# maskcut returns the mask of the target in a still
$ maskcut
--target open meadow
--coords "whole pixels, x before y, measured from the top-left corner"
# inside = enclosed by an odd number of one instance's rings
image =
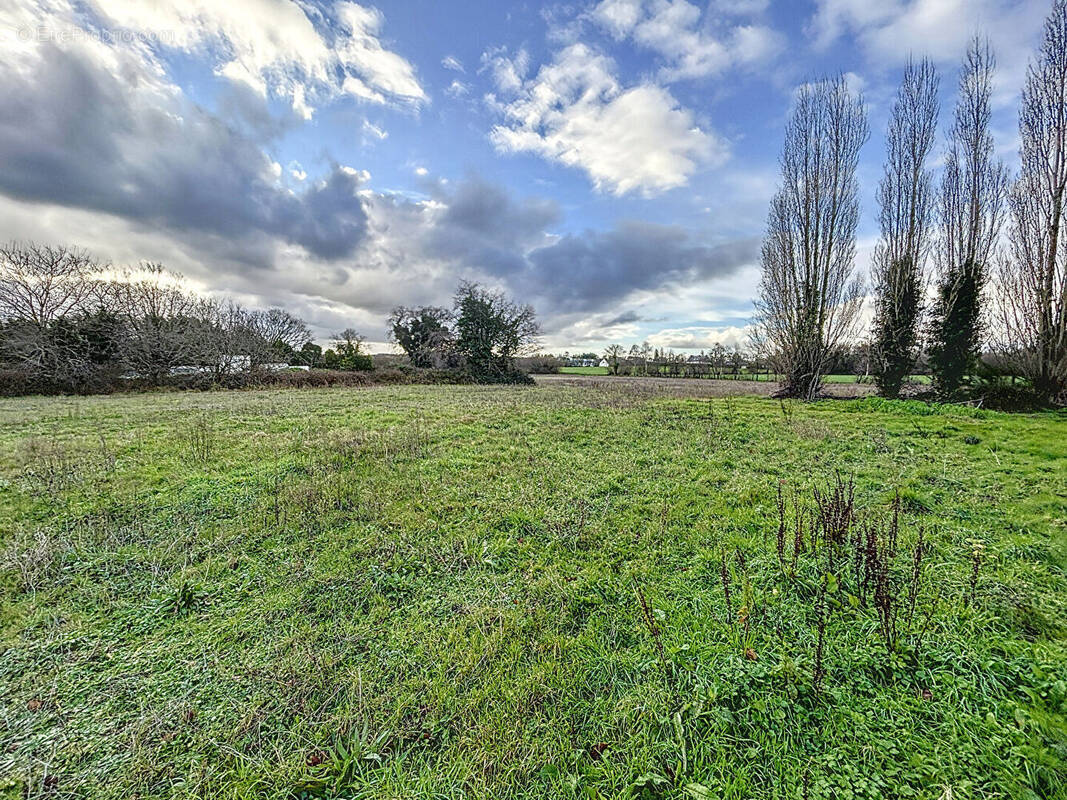
[[[1015,415],[863,397],[802,404],[757,397],[687,396],[685,388],[556,380],[529,387],[424,386],[7,399],[0,401],[0,703],[0,796],[15,798],[490,798],[597,797],[1067,798],[1067,418],[1062,414]]]

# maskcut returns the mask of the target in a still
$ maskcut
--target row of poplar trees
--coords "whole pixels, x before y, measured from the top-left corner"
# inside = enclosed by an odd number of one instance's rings
[[[995,354],[1045,402],[1067,404],[1067,236],[1063,234],[1067,179],[1067,0],[1055,0],[1039,50],[1028,70],[1019,113],[1020,173],[1013,179],[997,156],[989,123],[995,59],[988,42],[977,36],[970,44],[960,72],[958,97],[938,180],[931,165],[939,113],[939,74],[929,59],[908,62],[889,120],[884,174],[877,191],[881,237],[871,265],[876,310],[871,337],[874,376],[883,395],[896,397],[924,349],[937,393],[948,400],[959,396],[985,347]],[[785,394],[810,398],[818,395],[830,352],[856,336],[866,288],[854,269],[859,208],[856,168],[869,131],[863,99],[841,77],[807,85],[798,92],[781,157],[782,183],[772,202],[762,253],[758,335],[764,347],[777,358]]]

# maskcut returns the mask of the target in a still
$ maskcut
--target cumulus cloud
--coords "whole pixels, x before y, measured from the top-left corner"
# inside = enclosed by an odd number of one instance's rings
[[[301,193],[293,193],[279,182],[282,170],[254,141],[188,100],[142,52],[87,38],[61,44],[46,39],[27,48],[0,49],[0,83],[6,88],[0,114],[0,192],[29,202],[48,202],[100,211],[180,231],[191,229],[237,239],[263,232],[302,246],[322,257],[333,258],[350,253],[366,232],[366,213],[357,191],[365,176],[339,167]]]
[[[591,17],[617,39],[622,39],[632,31],[643,15],[643,0],[603,0],[591,11]]]
[[[699,7],[684,0],[603,0],[591,11],[591,18],[618,41],[629,37],[637,45],[654,52],[667,61],[659,76],[666,81],[699,78],[720,73],[734,65],[749,65],[765,61],[783,49],[783,36],[767,26],[750,22],[738,23],[726,18],[753,15],[763,10],[765,3],[748,0],[721,0],[712,5],[713,18],[707,20]],[[715,22],[714,29],[709,29],[705,22]]]
[[[525,49],[520,49],[512,56],[506,46],[487,49],[482,55],[480,73],[488,72],[494,83],[501,91],[509,93],[520,90],[529,67],[529,55]]]
[[[629,220],[603,231],[588,230],[556,236],[551,230],[559,220],[555,205],[538,199],[517,200],[502,189],[473,176],[449,191],[440,191],[429,204],[390,205],[389,214],[403,215],[407,222],[400,227],[388,225],[389,232],[380,243],[382,257],[419,265],[425,276],[460,276],[503,288],[534,305],[551,335],[545,341],[551,346],[566,346],[578,342],[600,342],[637,337],[640,323],[651,320],[645,309],[677,304],[677,296],[731,282],[756,262],[759,241],[750,237],[717,244],[706,244],[681,227]],[[371,210],[372,220],[386,208],[377,204]],[[412,213],[420,220],[412,226]]]
[[[700,164],[721,164],[727,156],[727,145],[714,134],[701,129],[691,111],[681,106],[666,88],[649,83],[626,88],[615,76],[614,61],[585,44],[579,42],[565,47],[531,79],[522,80],[518,64],[510,68],[495,62],[507,59],[501,54],[494,55],[498,87],[508,99],[497,104],[506,121],[492,129],[490,139],[500,152],[528,152],[559,163],[586,171],[597,189],[621,195],[638,189],[647,196],[683,185]]]
[[[310,118],[316,104],[344,92],[377,103],[396,101],[419,103],[427,99],[411,63],[382,45],[380,38],[384,18],[380,11],[351,2],[338,2],[325,11],[291,0],[191,0],[152,2],[141,0],[87,0],[102,22],[149,37],[161,47],[212,56],[217,74],[248,85],[264,96],[269,92],[289,99],[295,112]]]
[[[461,61],[457,58],[451,55],[448,55],[442,59],[441,65],[447,69],[459,72],[465,72],[464,67]]]
[[[969,39],[979,31],[992,39],[1000,61],[1014,84],[1019,81],[1030,54],[1035,33],[1039,30],[1049,7],[1047,0],[1021,0],[1009,4],[995,0],[886,0],[874,3],[863,0],[817,0],[816,9],[807,27],[818,47],[827,48],[843,36],[850,36],[859,41],[870,59],[889,65],[900,65],[914,51],[944,63],[954,63],[961,59]],[[901,48],[901,42],[916,42],[917,48]]]

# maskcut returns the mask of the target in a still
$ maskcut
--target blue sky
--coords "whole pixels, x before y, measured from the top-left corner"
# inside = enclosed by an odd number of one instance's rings
[[[969,36],[989,35],[999,58],[994,125],[1001,156],[1014,169],[1016,100],[1050,0],[710,0],[611,0],[557,4],[408,0],[368,3],[285,0],[78,0],[6,0],[0,20],[0,237],[77,244],[118,265],[153,259],[184,272],[198,291],[226,293],[251,306],[285,305],[305,317],[319,336],[350,325],[384,348],[386,315],[394,304],[446,304],[459,279],[482,280],[536,306],[543,323],[546,350],[583,350],[643,340],[681,350],[744,342],[758,276],[758,249],[790,99],[799,83],[842,72],[868,104],[872,133],[861,162],[863,212],[858,267],[864,269],[877,236],[874,198],[883,152],[882,133],[902,66],[910,55],[931,57],[942,71],[942,128],[950,118],[959,61]]]

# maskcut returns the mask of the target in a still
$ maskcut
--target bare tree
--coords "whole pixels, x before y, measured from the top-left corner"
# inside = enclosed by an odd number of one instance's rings
[[[253,366],[272,361],[287,360],[298,350],[311,341],[311,334],[305,322],[291,313],[281,308],[271,308],[264,311],[254,311],[247,314],[252,344],[250,355]]]
[[[251,359],[248,353],[251,327],[248,312],[237,303],[213,298],[198,299],[190,316],[190,334],[196,344],[195,356],[198,363],[207,368],[217,381],[234,374],[245,371],[251,366]]]
[[[113,312],[107,284],[100,276],[107,267],[97,262],[87,253],[76,248],[47,246],[30,243],[12,243],[0,248],[0,322],[3,326],[0,347],[2,359],[26,374],[28,382],[39,381],[68,390],[84,391],[106,382],[102,375],[115,371],[115,352],[122,333]]]
[[[940,236],[935,255],[939,276],[938,292],[931,329],[930,364],[939,393],[950,398],[958,389],[977,358],[983,327],[981,297],[985,285],[989,258],[1000,231],[1003,216],[1007,169],[996,157],[990,126],[990,98],[995,59],[988,41],[976,37],[969,46],[960,75],[959,96],[949,140],[939,198]]]
[[[1004,339],[1000,344],[1014,366],[1031,381],[1034,388],[1045,401],[1067,403],[1067,237],[1063,232],[1065,196],[1067,189],[1067,1],[1057,0],[1046,22],[1044,37],[1037,59],[1029,68],[1019,116],[1021,173],[1010,194],[1009,248],[998,275],[999,322]]]
[[[883,396],[896,397],[915,360],[918,322],[924,283],[924,264],[931,241],[934,200],[932,171],[925,166],[935,139],[938,113],[938,74],[932,63],[925,59],[918,63],[908,62],[893,108],[887,133],[887,156],[884,175],[878,189],[881,241],[874,255],[873,274],[876,286],[876,317],[874,323],[873,348],[876,365],[876,380]]]
[[[724,372],[727,359],[727,352],[724,346],[720,343],[716,343],[712,348],[709,357],[717,378],[721,378]]]
[[[10,320],[24,320],[42,328],[57,318],[79,311],[92,310],[88,306],[99,297],[98,275],[105,267],[97,263],[86,252],[76,248],[58,247],[16,242],[0,247],[0,318]]]
[[[828,352],[854,333],[862,300],[862,280],[854,274],[855,242],[859,208],[856,175],[859,151],[870,135],[862,99],[852,94],[842,76],[803,86],[798,92],[792,116],[787,126],[781,161],[782,185],[772,202],[761,257],[762,277],[757,305],[758,323],[784,374],[782,393],[811,399],[818,394]]]
[[[332,340],[335,348],[340,355],[357,355],[362,354],[363,343],[365,342],[365,337],[350,327],[333,335]]]
[[[625,353],[623,346],[616,344],[612,344],[605,349],[604,356],[609,363],[611,374],[618,375],[619,371],[619,365],[620,359],[624,357]]]
[[[196,330],[190,319],[196,307],[196,302],[191,294],[184,288],[182,276],[167,270],[158,263],[143,263],[137,273],[127,272],[113,286],[117,312],[125,320],[125,335],[122,348],[122,358],[126,365],[140,376],[158,383],[175,367],[193,362],[197,353]]]

